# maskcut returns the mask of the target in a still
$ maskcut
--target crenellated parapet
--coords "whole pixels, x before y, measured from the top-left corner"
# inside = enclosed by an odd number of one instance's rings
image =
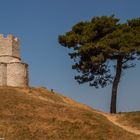
[[[15,37],[12,35],[11,34],[6,37],[4,37],[1,33],[0,35],[0,56],[4,55],[8,55],[13,56],[20,57],[19,50],[19,39]]]
[[[2,34],[0,34],[0,40],[6,39],[13,42],[16,41],[14,42],[19,42],[19,40],[16,36],[15,38],[12,34],[7,35],[6,37]]]

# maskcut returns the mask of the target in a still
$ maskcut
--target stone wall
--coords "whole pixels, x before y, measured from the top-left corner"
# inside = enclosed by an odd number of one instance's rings
[[[2,86],[6,86],[7,84],[7,64],[5,63],[0,63],[0,85]]]
[[[19,57],[20,59],[20,55],[19,44],[19,40],[16,38],[15,37],[12,41],[12,47],[13,45],[12,50],[12,56]]]
[[[9,63],[0,63],[0,86],[11,86],[20,87],[24,87],[28,86],[28,65],[24,63],[18,62],[13,62]]]
[[[8,38],[2,38],[4,37],[0,36],[0,56],[5,55],[12,55],[12,40],[6,39]]]
[[[7,85],[10,86],[23,87],[28,86],[28,65],[23,63],[14,62],[12,63],[7,64]]]

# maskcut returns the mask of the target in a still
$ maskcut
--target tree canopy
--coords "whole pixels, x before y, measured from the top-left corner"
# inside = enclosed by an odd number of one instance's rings
[[[74,25],[70,31],[65,33],[64,35],[60,35],[58,39],[60,44],[65,47],[70,49],[70,58],[74,60],[73,69],[77,70],[79,74],[75,78],[80,84],[82,83],[89,82],[90,86],[99,87],[104,87],[113,82],[117,84],[115,88],[117,89],[118,85],[121,75],[122,70],[135,66],[134,59],[139,59],[140,51],[140,18],[132,19],[124,23],[122,23],[114,16],[109,16],[93,17],[90,21],[80,22]],[[111,68],[110,61],[116,69],[115,75],[111,73],[112,66]],[[112,86],[112,91],[114,88]]]

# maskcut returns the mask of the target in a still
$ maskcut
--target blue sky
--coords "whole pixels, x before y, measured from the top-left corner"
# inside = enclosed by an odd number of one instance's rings
[[[140,0],[73,0],[65,1],[67,0],[4,0],[0,0],[0,32],[6,36],[8,34],[12,34],[15,36],[20,38],[21,50],[21,55],[24,61],[29,64],[30,84],[32,86],[43,86],[49,89],[53,89],[57,92],[83,103],[93,107],[93,108],[108,112],[109,110],[111,94],[111,86],[103,89],[96,89],[87,85],[89,84],[79,85],[74,79],[74,75],[77,73],[71,69],[72,61],[67,54],[68,50],[60,46],[57,41],[58,35],[70,30],[73,25],[80,21],[89,20],[94,16],[110,15],[115,14],[117,18],[120,18],[122,22],[132,18],[140,17]],[[139,75],[140,67],[140,62],[137,62],[137,67],[132,69],[124,71],[119,87],[118,92],[117,111],[129,111],[140,110],[140,73]]]

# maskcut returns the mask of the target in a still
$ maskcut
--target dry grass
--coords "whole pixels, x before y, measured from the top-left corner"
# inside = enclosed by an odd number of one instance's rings
[[[129,112],[127,113],[122,113],[118,115],[117,116],[117,121],[122,124],[126,126],[131,126],[133,128],[140,130],[140,112]]]
[[[118,127],[114,125],[103,116],[99,114],[85,106],[65,97],[55,93],[52,93],[43,88],[19,88],[5,87],[1,87],[0,90],[0,137],[5,137],[6,140],[137,140],[138,136],[129,133]]]

